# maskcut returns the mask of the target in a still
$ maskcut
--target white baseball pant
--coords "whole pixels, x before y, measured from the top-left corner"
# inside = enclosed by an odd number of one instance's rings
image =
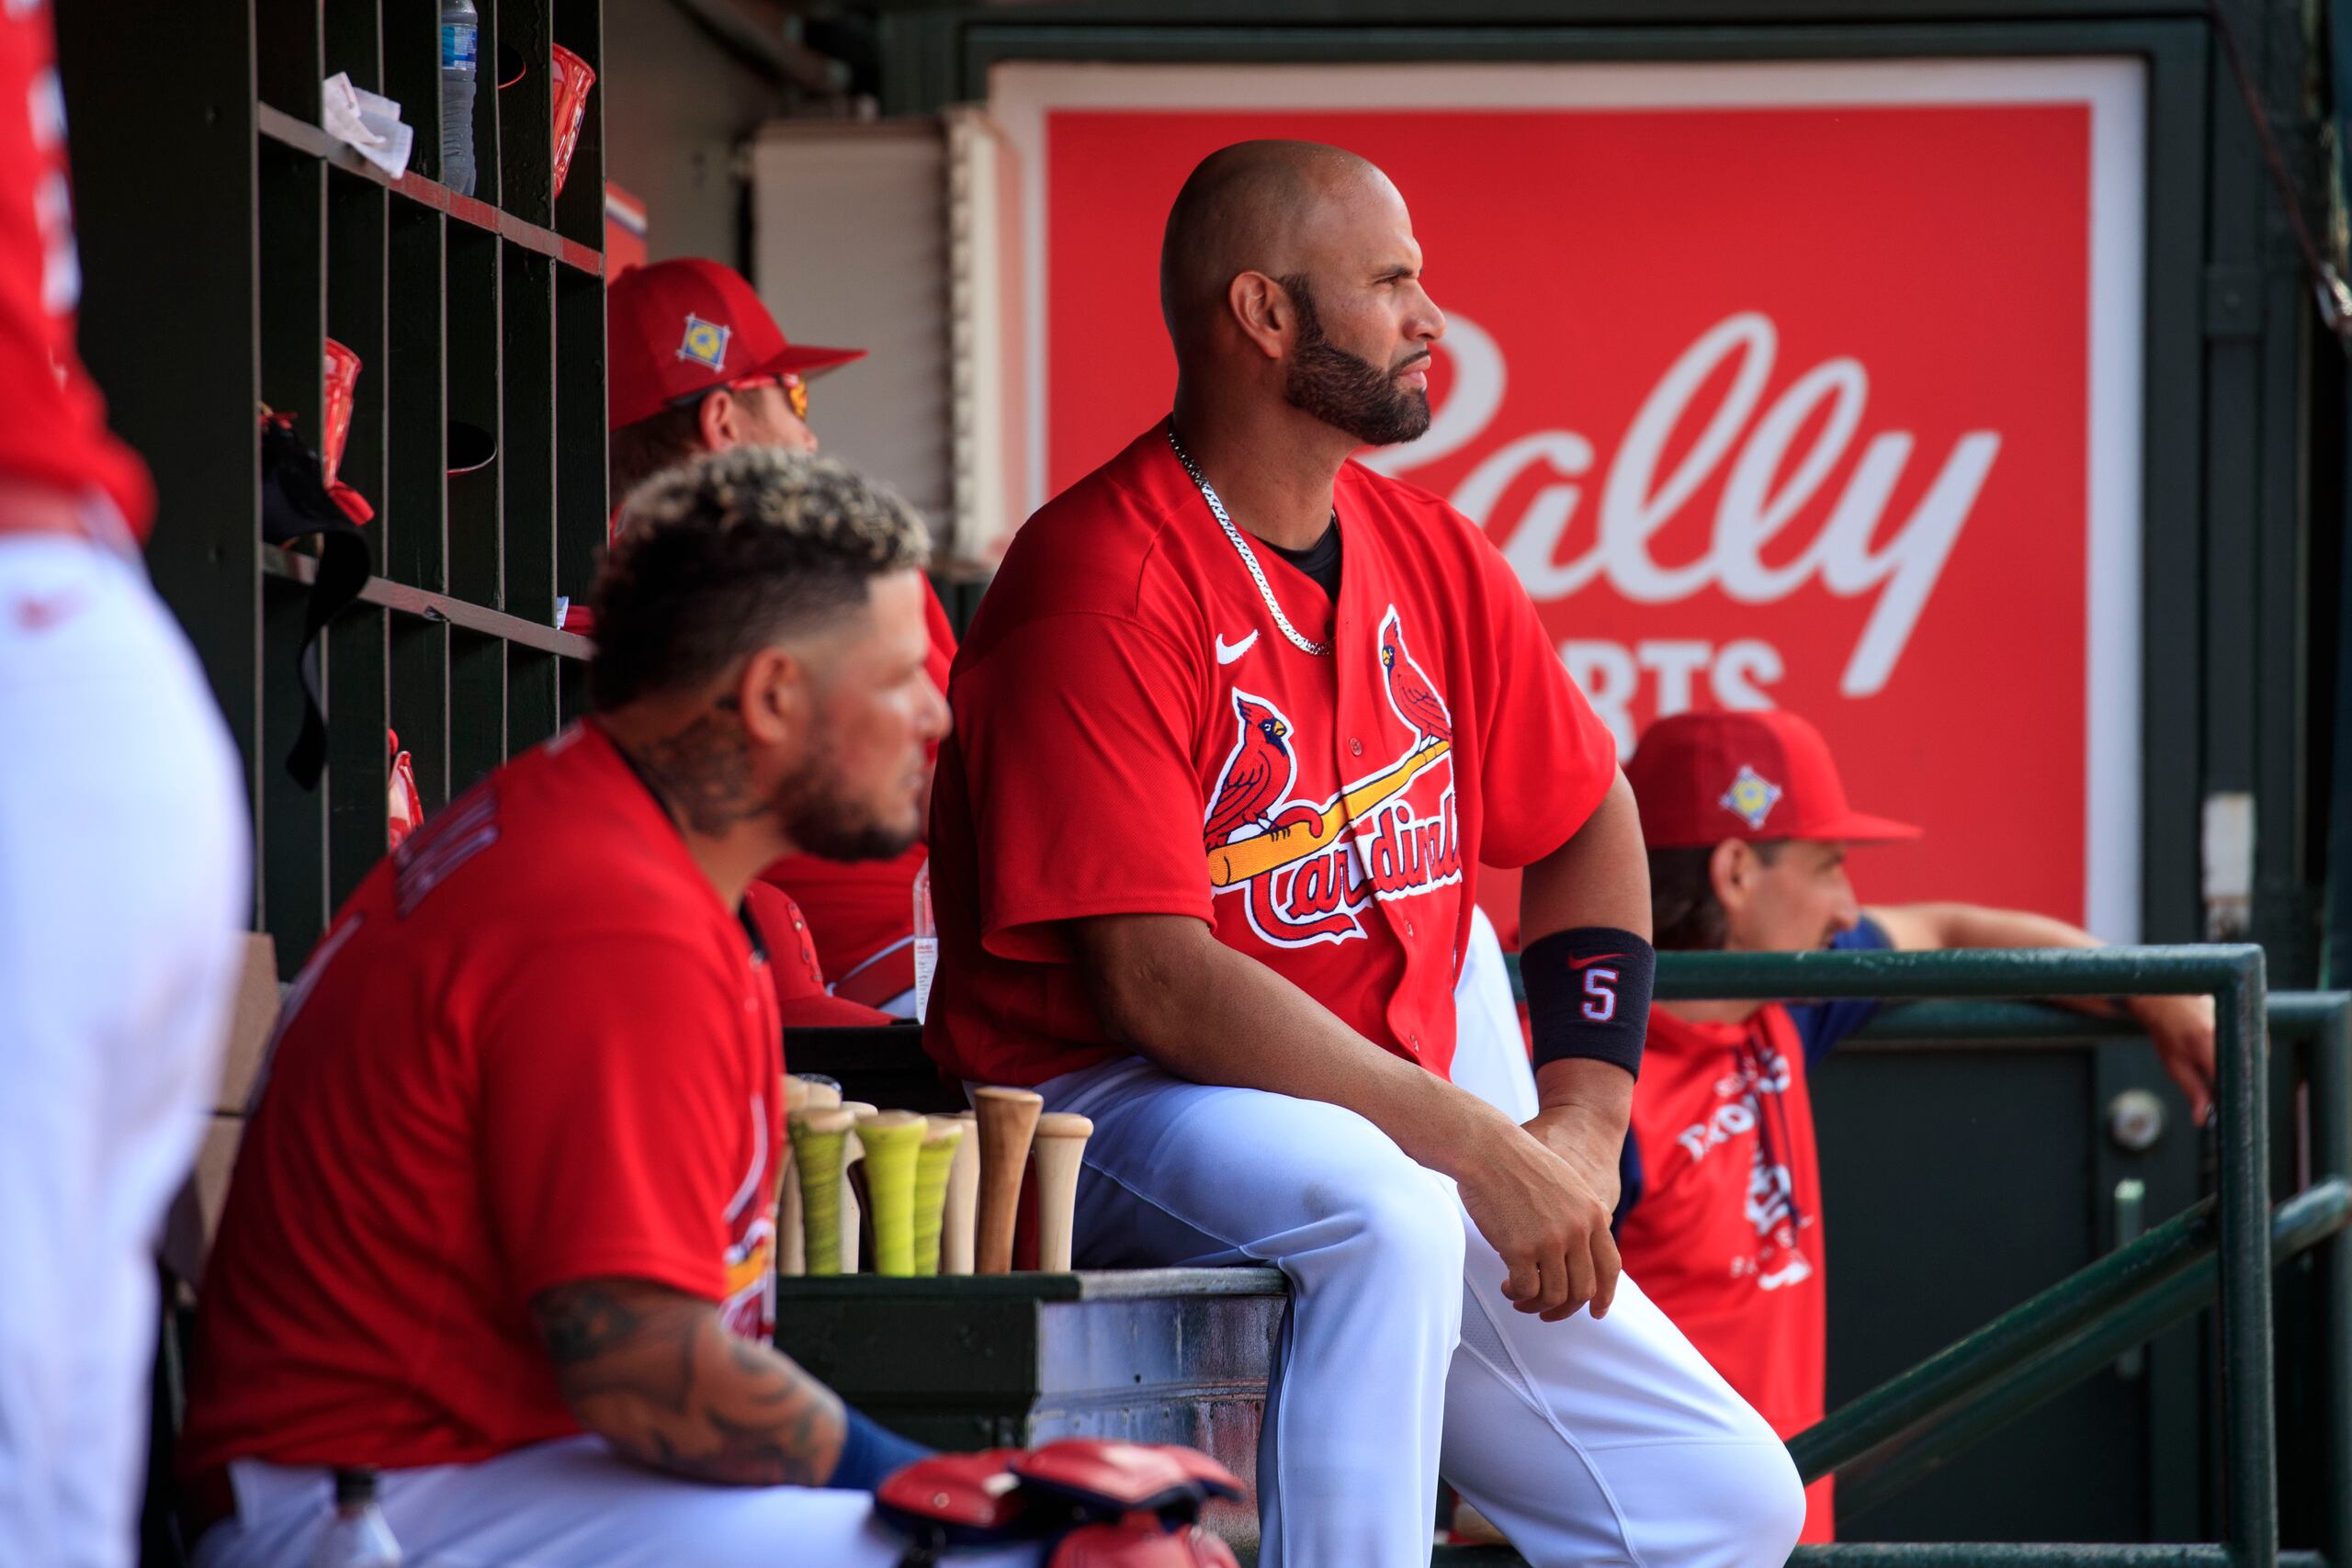
[[[616,1456],[600,1438],[579,1436],[514,1450],[481,1463],[389,1472],[379,1482],[385,1519],[409,1563],[443,1568],[666,1568],[689,1561],[703,1568],[898,1568],[905,1543],[875,1520],[869,1494],[797,1487],[715,1486],[656,1473]],[[230,1468],[239,1514],[208,1531],[195,1551],[194,1568],[308,1568],[332,1518],[332,1480],[324,1469],[236,1461]],[[1038,1551],[1023,1546],[954,1557],[957,1568],[1034,1568]]]
[[[130,1562],[148,1424],[147,1385],[160,1316],[152,1242],[193,1157],[215,1085],[249,893],[249,819],[236,758],[194,654],[130,555],[62,535],[0,533],[0,1562],[102,1568]]]
[[[1042,1084],[1047,1110],[1092,1117],[1078,1198],[1076,1256],[1088,1267],[1275,1264],[1294,1289],[1270,1392],[1258,1469],[1263,1568],[1398,1568],[1428,1562],[1439,1473],[1502,1530],[1534,1568],[1779,1568],[1803,1524],[1804,1494],[1783,1445],[1637,1287],[1623,1278],[1609,1316],[1546,1324],[1514,1310],[1500,1293],[1508,1270],[1460,1204],[1450,1180],[1414,1163],[1386,1135],[1351,1111],[1261,1091],[1192,1084],[1129,1057]],[[1470,1048],[1485,1082],[1517,1095],[1505,1052],[1521,1046],[1498,947],[1471,984],[1485,1016]]]

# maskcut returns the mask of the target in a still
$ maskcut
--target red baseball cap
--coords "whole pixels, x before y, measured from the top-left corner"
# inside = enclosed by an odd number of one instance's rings
[[[1736,711],[1709,707],[1659,718],[1643,734],[1624,770],[1636,796],[1645,844],[1653,848],[1708,847],[1726,839],[1755,840],[1887,841],[1917,838],[1919,828],[1852,810],[1826,745],[1811,723],[1785,710]]]
[[[615,430],[654,415],[683,399],[755,376],[807,375],[862,358],[866,350],[790,344],[748,282],[731,268],[703,258],[680,258],[633,268],[611,283],[607,291],[608,425]]]

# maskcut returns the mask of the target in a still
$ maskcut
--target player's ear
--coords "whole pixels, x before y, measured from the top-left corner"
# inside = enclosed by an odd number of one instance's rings
[[[771,748],[799,745],[809,732],[812,698],[807,662],[783,649],[772,646],[756,650],[744,662],[736,676],[734,696],[747,739],[756,745]]]
[[[1241,333],[1267,358],[1279,360],[1288,352],[1296,331],[1297,310],[1287,291],[1275,279],[1261,272],[1245,271],[1236,275],[1227,286],[1227,305]]]
[[[738,406],[730,392],[723,387],[715,389],[705,396],[697,406],[697,427],[704,450],[711,452],[727,451],[741,444]]]
[[[1716,900],[1728,917],[1736,917],[1749,900],[1759,859],[1749,843],[1737,840],[1723,840],[1715,847],[1709,859],[1710,880]]]

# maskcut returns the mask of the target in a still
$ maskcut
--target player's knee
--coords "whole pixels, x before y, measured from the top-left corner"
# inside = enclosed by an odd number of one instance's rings
[[[1743,1568],[1780,1568],[1798,1540],[1805,1517],[1805,1493],[1798,1472],[1784,1446],[1774,1440],[1753,1443],[1714,1444],[1692,1449],[1692,1462],[1702,1472],[1690,1476],[1690,1496],[1704,1501],[1698,1512],[1713,1522],[1721,1531],[1718,1550],[1706,1555],[1707,1560]]]
[[[1464,1264],[1464,1240],[1460,1214],[1451,1195],[1425,1172],[1417,1168],[1369,1186],[1357,1197],[1356,1209],[1364,1251],[1387,1289],[1430,1289],[1450,1299],[1458,1296]]]

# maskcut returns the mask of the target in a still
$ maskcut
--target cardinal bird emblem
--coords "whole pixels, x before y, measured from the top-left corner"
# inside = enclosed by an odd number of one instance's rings
[[[1380,658],[1392,706],[1401,717],[1419,733],[1415,750],[1453,739],[1453,724],[1447,705],[1405,644],[1397,611],[1391,605],[1380,626]]]
[[[1204,826],[1204,842],[1211,850],[1226,844],[1245,829],[1272,831],[1272,810],[1287,796],[1295,780],[1297,761],[1286,740],[1292,731],[1289,722],[1269,704],[1236,691],[1232,698],[1238,723],[1238,738],[1218,780]]]

